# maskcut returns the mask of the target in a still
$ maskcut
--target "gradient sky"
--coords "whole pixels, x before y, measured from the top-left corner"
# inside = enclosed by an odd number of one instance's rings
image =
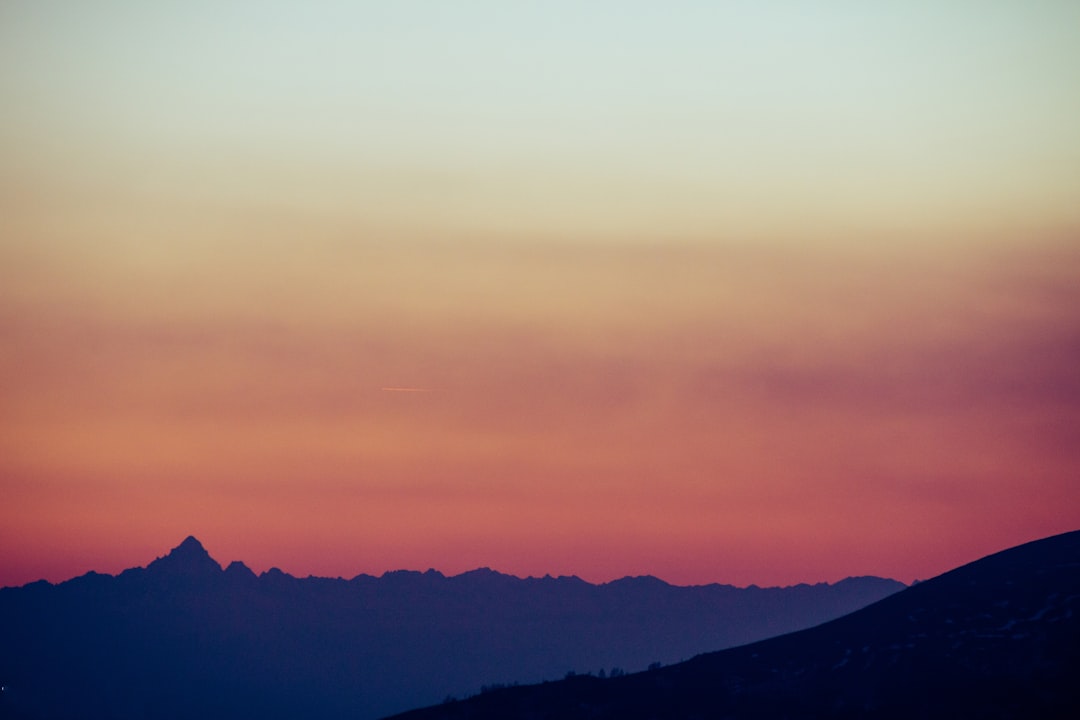
[[[911,582],[1018,543],[1080,526],[1080,3],[1032,2],[182,2],[10,0],[0,6],[0,585],[142,565],[194,533],[217,559],[332,577],[430,566],[452,574],[483,565],[519,575],[576,574],[594,582],[646,572],[676,583],[792,584],[876,573]]]

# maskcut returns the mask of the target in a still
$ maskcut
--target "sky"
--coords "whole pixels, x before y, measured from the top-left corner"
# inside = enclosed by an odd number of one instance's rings
[[[433,567],[450,575],[483,566],[518,575],[575,574],[593,582],[649,573],[676,584],[788,585],[871,573],[912,582],[1024,541],[1080,528],[1080,3],[1063,0],[946,2],[371,2],[7,0],[0,11],[0,587],[143,565],[194,533],[217,560],[331,577]]]

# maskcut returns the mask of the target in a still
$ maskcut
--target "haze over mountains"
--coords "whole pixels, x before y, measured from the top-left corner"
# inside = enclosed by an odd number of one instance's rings
[[[0,710],[7,718],[336,717],[371,718],[478,692],[482,686],[558,679],[572,671],[637,670],[815,625],[866,605],[905,587],[899,582],[872,577],[850,578],[837,583],[771,588],[716,586],[676,587],[652,577],[627,578],[595,586],[576,577],[518,578],[483,568],[449,578],[436,571],[400,571],[345,579],[296,578],[275,568],[257,576],[241,562],[220,566],[193,536],[162,558],[114,576],[92,573],[55,585],[43,581],[0,591],[0,682],[4,687]]]
[[[400,720],[512,720],[645,719],[830,717],[835,718],[1080,718],[1080,530],[1019,546],[990,556],[904,590],[855,613],[811,629],[699,657],[674,666],[619,678],[572,677],[560,682],[494,691],[465,701],[405,714]]]

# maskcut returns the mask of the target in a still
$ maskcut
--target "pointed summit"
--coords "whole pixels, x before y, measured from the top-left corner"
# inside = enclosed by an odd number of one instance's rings
[[[148,571],[159,572],[177,576],[194,577],[223,572],[220,564],[211,557],[199,541],[193,536],[188,536],[184,541],[165,556],[157,559],[147,566]]]
[[[184,539],[181,544],[172,550],[170,554],[181,552],[188,553],[193,553],[208,554],[198,539],[191,535],[190,535]]]

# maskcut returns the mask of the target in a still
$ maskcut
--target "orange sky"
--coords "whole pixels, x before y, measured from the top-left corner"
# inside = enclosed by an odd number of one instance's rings
[[[1067,6],[988,12],[979,33],[944,16],[857,16],[832,25],[807,16],[732,17],[761,41],[715,52],[696,22],[668,20],[657,46],[640,43],[650,22],[643,9],[559,25],[553,16],[490,15],[491,27],[416,2],[416,16],[386,16],[381,43],[355,50],[343,29],[353,17],[262,17],[253,29],[228,14],[207,26],[199,3],[148,11],[120,3],[91,18],[73,4],[13,3],[0,12],[0,100],[13,109],[0,123],[0,586],[144,564],[194,533],[218,560],[335,577],[407,567],[455,573],[483,565],[519,575],[576,574],[594,582],[647,572],[677,583],[785,584],[872,573],[912,581],[1019,542],[1080,527],[1080,141],[1074,123],[1080,75]],[[833,52],[774,68],[767,47],[818,47],[828,39]],[[931,68],[903,60],[916,45],[938,64]],[[972,70],[971,56],[1008,71],[990,76]],[[590,35],[606,19],[624,35]],[[458,38],[443,57],[429,39]],[[746,78],[724,75],[736,60],[748,68]]]

